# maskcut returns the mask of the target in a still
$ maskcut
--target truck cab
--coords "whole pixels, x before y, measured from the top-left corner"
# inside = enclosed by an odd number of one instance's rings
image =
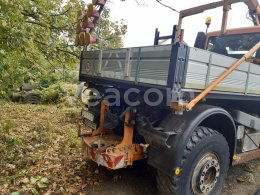
[[[247,53],[249,49],[253,47],[254,43],[256,43],[259,39],[260,41],[260,26],[256,26],[254,27],[240,28],[234,29],[230,29],[224,34],[221,33],[221,31],[210,32],[206,34],[203,32],[199,32],[196,39],[194,46],[195,47],[207,50],[212,52],[217,53],[234,58],[240,59],[245,53]],[[252,59],[248,59],[249,62],[253,62],[259,65],[260,61],[260,50],[259,50],[253,54],[251,58]]]

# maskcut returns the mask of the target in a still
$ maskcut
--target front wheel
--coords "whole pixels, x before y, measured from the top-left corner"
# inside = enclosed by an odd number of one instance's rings
[[[218,132],[208,128],[204,127],[199,127],[194,131],[192,136],[188,142],[186,147],[184,153],[180,168],[181,171],[179,175],[174,174],[171,176],[166,175],[160,171],[158,171],[157,180],[157,185],[159,194],[164,195],[180,194],[187,195],[194,194],[198,195],[209,194],[219,194],[224,184],[225,178],[226,178],[229,166],[229,149],[228,144],[225,138]]]

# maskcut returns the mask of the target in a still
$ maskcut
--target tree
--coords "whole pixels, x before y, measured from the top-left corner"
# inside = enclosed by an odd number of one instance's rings
[[[24,82],[37,82],[43,77],[50,74],[54,68],[61,68],[64,66],[69,69],[74,69],[78,67],[75,65],[79,63],[80,49],[74,46],[76,16],[79,9],[86,6],[83,1],[75,0],[54,0],[50,1],[42,0],[19,0],[19,4],[16,0],[2,0],[0,3],[0,66],[0,97],[6,97]],[[105,32],[100,32],[100,48],[122,46],[122,40],[123,36],[126,32],[126,26],[122,21],[114,22],[109,22],[109,9],[107,9],[102,16],[101,26],[100,30]],[[117,36],[113,41],[109,41],[110,38]]]
[[[127,31],[127,26],[124,20],[116,21],[114,22],[109,19],[110,17],[110,10],[109,8],[105,8],[101,15],[101,18],[97,27],[96,31],[96,35],[98,38],[98,44],[92,46],[92,49],[99,49],[118,48],[123,47],[123,38]]]

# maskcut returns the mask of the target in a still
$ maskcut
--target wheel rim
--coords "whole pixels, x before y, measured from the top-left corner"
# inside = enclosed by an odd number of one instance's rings
[[[194,194],[207,194],[211,192],[215,186],[218,180],[220,172],[219,158],[214,154],[212,153],[207,153],[201,158],[195,167],[192,176],[192,189]]]

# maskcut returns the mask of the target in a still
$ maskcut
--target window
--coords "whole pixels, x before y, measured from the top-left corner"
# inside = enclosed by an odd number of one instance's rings
[[[208,46],[207,50],[210,51],[217,53],[235,58],[240,58],[245,54],[256,44],[260,41],[260,33],[253,33],[249,34],[230,35],[226,35],[215,37],[210,37],[208,42]],[[253,56],[253,58],[260,58],[260,50],[258,50]]]

